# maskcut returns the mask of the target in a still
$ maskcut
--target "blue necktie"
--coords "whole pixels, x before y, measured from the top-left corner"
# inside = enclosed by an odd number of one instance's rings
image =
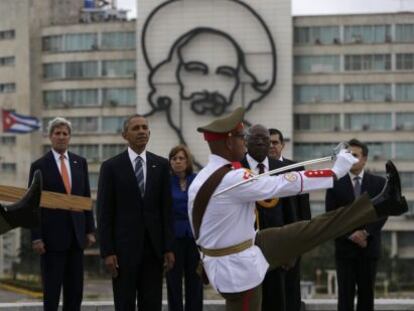
[[[137,156],[135,160],[135,165],[134,172],[137,180],[141,195],[143,198],[145,191],[145,184],[143,170],[143,161],[141,157],[139,156]]]
[[[355,198],[359,197],[361,193],[361,185],[360,181],[361,177],[357,176],[353,178],[354,180],[354,194]]]

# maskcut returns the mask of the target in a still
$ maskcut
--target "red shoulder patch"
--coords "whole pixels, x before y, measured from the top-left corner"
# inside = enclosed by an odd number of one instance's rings
[[[334,176],[334,172],[332,170],[328,169],[324,170],[306,170],[304,173],[305,176],[310,178],[325,177],[330,177]]]

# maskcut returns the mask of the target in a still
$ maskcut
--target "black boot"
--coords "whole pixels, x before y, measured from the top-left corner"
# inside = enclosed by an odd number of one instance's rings
[[[394,164],[389,160],[386,164],[386,168],[387,180],[385,185],[380,194],[375,197],[371,199],[371,201],[377,213],[378,217],[397,216],[407,212],[408,206],[405,197],[401,193],[401,185],[398,171]]]
[[[39,207],[42,187],[42,176],[39,170],[34,173],[33,182],[21,200],[13,204],[6,206],[7,205],[0,206],[0,227],[0,234],[4,233],[17,227],[32,228],[39,226],[40,222],[40,211]]]

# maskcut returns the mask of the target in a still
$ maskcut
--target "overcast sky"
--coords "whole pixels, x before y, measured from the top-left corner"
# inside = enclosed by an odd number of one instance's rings
[[[375,13],[388,12],[409,11],[414,12],[414,0],[292,0],[292,10],[294,15],[304,15],[327,14],[332,14],[361,13]],[[130,10],[130,17],[136,16],[136,0],[118,0],[118,7],[121,8]],[[146,0],[138,0],[142,2]]]

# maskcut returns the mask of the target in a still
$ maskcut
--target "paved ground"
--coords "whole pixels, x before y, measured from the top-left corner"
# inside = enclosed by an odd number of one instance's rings
[[[103,280],[96,280],[85,280],[84,289],[84,300],[98,300],[107,301],[113,299],[112,292],[112,288],[110,280],[105,279]],[[32,298],[28,295],[5,290],[0,287],[0,302],[20,302],[39,301],[39,299]],[[214,292],[214,290],[207,286],[204,291],[204,299],[220,300],[222,299],[219,295]],[[166,290],[164,285],[163,295],[166,300]]]

